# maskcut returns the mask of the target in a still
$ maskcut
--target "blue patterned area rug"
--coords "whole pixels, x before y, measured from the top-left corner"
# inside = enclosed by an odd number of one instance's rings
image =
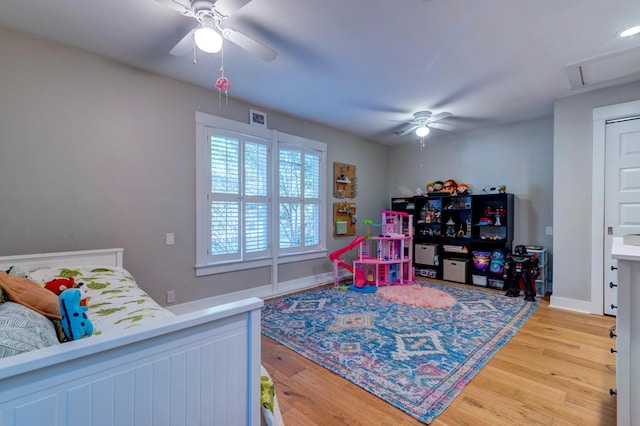
[[[372,393],[424,423],[429,423],[444,410],[474,376],[519,329],[537,308],[538,302],[525,302],[523,297],[509,298],[500,293],[479,288],[422,281],[418,285],[443,291],[455,298],[456,304],[446,308],[425,308],[392,302],[376,293],[363,293],[335,290],[329,287],[307,291],[266,301],[262,314],[262,333]]]

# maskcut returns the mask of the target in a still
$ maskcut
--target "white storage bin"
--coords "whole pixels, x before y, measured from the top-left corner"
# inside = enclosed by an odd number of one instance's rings
[[[464,283],[466,283],[468,260],[464,259],[449,258],[444,260],[443,265],[443,279],[449,281]]]
[[[419,264],[428,265],[435,265],[435,257],[437,253],[437,244],[415,244],[415,263]]]
[[[483,287],[487,287],[488,283],[488,279],[487,276],[483,275],[472,274],[472,284],[475,285]]]

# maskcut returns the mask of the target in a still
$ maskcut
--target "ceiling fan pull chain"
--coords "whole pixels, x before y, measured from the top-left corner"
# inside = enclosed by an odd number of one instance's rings
[[[215,86],[219,91],[219,109],[221,106],[221,92],[224,91],[225,93],[225,105],[228,106],[228,90],[231,86],[229,79],[225,77],[224,72],[224,42],[221,51],[221,68],[220,66],[221,76],[215,81]]]
[[[193,37],[193,63],[196,64],[197,64],[196,55],[197,47],[196,49],[195,37]]]
[[[423,151],[425,146],[424,142],[424,138],[423,136],[420,140],[420,168],[424,167],[423,166]]]

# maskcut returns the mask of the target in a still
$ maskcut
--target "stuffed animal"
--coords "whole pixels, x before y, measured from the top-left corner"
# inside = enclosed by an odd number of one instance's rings
[[[76,284],[73,277],[67,278],[57,278],[46,283],[44,287],[52,292],[58,297],[64,290],[72,288],[80,288],[84,283],[78,283]],[[80,305],[83,306],[87,306],[87,298],[84,291],[83,292],[81,288],[82,293]]]
[[[58,296],[65,290],[70,288],[74,288],[76,287],[73,276],[68,278],[57,278],[46,283],[44,287],[45,288],[51,291]]]
[[[79,339],[85,335],[89,336],[93,334],[93,324],[85,313],[89,308],[80,305],[81,295],[81,291],[76,288],[65,289],[60,295],[59,298],[62,327],[66,337],[70,341]]]

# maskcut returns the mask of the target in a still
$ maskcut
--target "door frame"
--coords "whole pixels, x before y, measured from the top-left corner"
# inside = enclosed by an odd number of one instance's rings
[[[593,109],[592,183],[591,246],[591,313],[603,315],[604,311],[604,290],[603,285],[604,267],[603,263],[604,255],[604,246],[605,186],[605,169],[606,163],[605,154],[606,132],[606,121],[640,115],[640,100],[638,100]]]

